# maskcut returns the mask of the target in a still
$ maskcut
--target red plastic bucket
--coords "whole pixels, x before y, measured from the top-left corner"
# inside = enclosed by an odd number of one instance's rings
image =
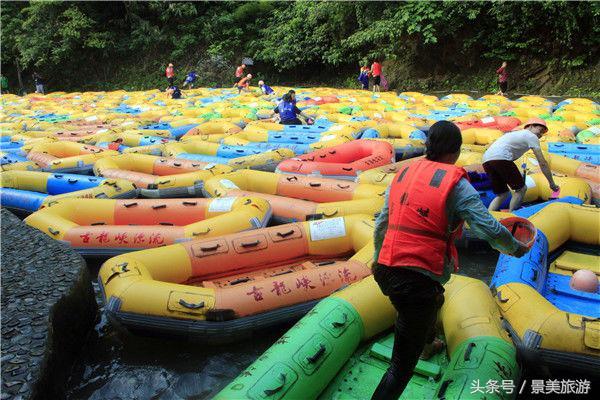
[[[509,217],[504,219],[499,222],[507,228],[514,238],[522,243],[529,248],[531,248],[534,242],[536,237],[537,231],[534,225],[528,220],[524,218],[520,217]]]

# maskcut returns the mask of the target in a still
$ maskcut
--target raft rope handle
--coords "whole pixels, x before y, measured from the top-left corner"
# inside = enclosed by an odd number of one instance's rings
[[[266,396],[270,396],[278,392],[285,387],[286,383],[286,375],[283,373],[281,373],[279,377],[282,382],[280,386],[277,387],[272,389],[268,389],[264,390],[264,395]]]
[[[326,351],[326,346],[321,343],[320,343],[318,351],[313,355],[308,357],[307,358],[308,363],[313,364],[317,362],[325,353]]]
[[[334,155],[332,154],[336,154],[336,150],[332,150],[334,151],[330,151],[327,153]]]
[[[510,300],[508,299],[503,299],[501,295],[501,291],[497,291],[496,296],[499,302],[504,303],[508,302]]]
[[[235,280],[229,282],[229,285],[234,285],[247,282],[251,280],[250,278],[246,277],[244,278],[239,278]]]
[[[328,156],[325,154],[323,154],[318,156],[321,158],[324,158]]]
[[[178,162],[174,162],[173,165],[178,167],[182,165],[182,164]]]
[[[464,356],[463,360],[465,361],[469,361],[473,348],[476,347],[476,343],[472,342],[469,342],[467,346],[467,348],[464,354]]]
[[[211,247],[201,247],[199,248],[203,251],[213,251],[217,250],[220,246],[220,244],[217,244]]]
[[[295,176],[289,176],[291,177],[286,177],[286,181],[287,180],[291,182],[292,181],[296,181],[299,179]]]
[[[350,185],[345,185],[337,184],[338,187],[342,189],[346,189],[350,188]]]
[[[78,181],[78,179],[70,178],[72,179],[68,179],[67,182],[71,184],[77,183]]]
[[[166,180],[164,181],[158,182],[158,184],[166,184],[172,181],[170,180]]]
[[[284,238],[293,234],[296,231],[293,229],[289,230],[291,231],[281,232],[277,232],[276,234],[281,237]]]
[[[196,304],[187,302],[183,299],[180,299],[178,303],[182,306],[189,309],[194,309],[194,310],[202,308],[204,308],[205,304],[204,300]]]
[[[255,242],[243,243],[241,243],[241,246],[245,248],[250,247],[254,247],[260,244],[260,240],[257,239]]]
[[[139,205],[138,204],[137,202],[135,202],[131,203],[124,204],[122,205],[126,208],[129,208],[135,206]]]
[[[206,228],[208,229],[204,232],[192,232],[193,237],[194,236],[198,236],[208,234],[211,230],[211,228]]]
[[[535,269],[533,269],[532,272],[532,278],[531,278],[533,282],[537,281],[538,275],[538,271]]]
[[[183,201],[182,204],[186,206],[193,206],[197,205],[197,202],[185,201]]]
[[[443,382],[440,388],[438,395],[438,399],[443,400],[445,400],[445,393],[448,387],[453,381],[452,379],[448,379]]]
[[[348,171],[352,171],[353,168],[351,167],[345,168],[347,167],[342,167],[343,170]]]
[[[53,235],[58,235],[60,232],[60,230],[56,230],[50,227],[48,227],[48,231]]]
[[[320,187],[321,185],[321,183],[309,182],[309,186],[314,187]]]
[[[347,313],[343,313],[342,315],[343,317],[343,321],[341,322],[334,321],[330,324],[335,328],[340,328],[346,325],[348,321],[348,317]]]
[[[167,206],[166,204],[163,204],[159,205],[154,205],[150,207],[153,209],[159,209],[166,208]]]

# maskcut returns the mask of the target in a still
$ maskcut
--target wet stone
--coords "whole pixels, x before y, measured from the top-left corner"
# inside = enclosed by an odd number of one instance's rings
[[[1,209],[1,231],[0,238],[3,270],[2,275],[0,304],[2,308],[1,319],[1,353],[0,357],[2,385],[1,400],[24,399],[63,398],[69,371],[89,332],[93,329],[97,308],[86,265],[82,258],[69,248],[25,224],[7,210]]]

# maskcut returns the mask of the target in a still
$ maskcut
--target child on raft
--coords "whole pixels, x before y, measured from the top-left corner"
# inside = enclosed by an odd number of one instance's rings
[[[275,93],[273,89],[269,86],[265,84],[263,80],[260,80],[258,83],[259,88],[262,94],[265,95],[271,95]]]
[[[233,87],[237,87],[238,90],[238,94],[241,94],[242,91],[249,92],[250,80],[251,80],[253,75],[249,74],[237,82],[237,84]]]

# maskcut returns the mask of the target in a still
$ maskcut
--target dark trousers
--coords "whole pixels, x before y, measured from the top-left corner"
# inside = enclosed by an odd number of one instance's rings
[[[174,77],[167,77],[167,79],[169,87],[175,86],[174,85]]]
[[[389,297],[398,314],[395,324],[395,336],[391,364],[381,380],[371,399],[397,400],[404,390],[412,376],[415,366],[426,343],[432,342],[435,336],[434,328],[437,318],[437,314],[444,302],[444,290],[441,284],[421,273],[403,268],[392,268],[380,265],[374,265],[374,277],[384,294]]]
[[[287,125],[302,125],[302,122],[297,118],[289,120],[282,120],[281,119],[280,124]]]

